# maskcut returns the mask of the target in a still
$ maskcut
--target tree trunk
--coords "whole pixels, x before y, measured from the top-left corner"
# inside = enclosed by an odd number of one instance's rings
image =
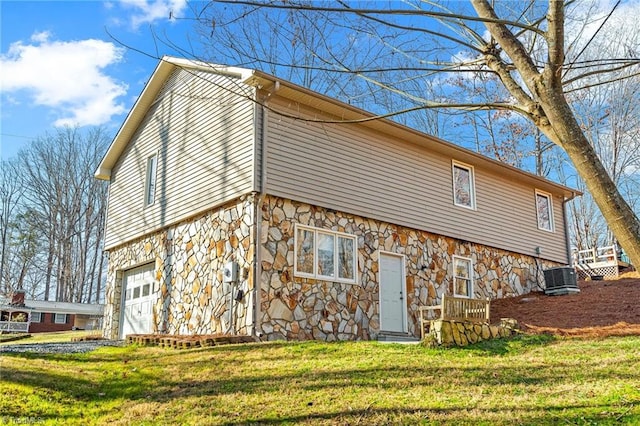
[[[488,0],[473,0],[472,4],[480,17],[487,19],[485,26],[511,60],[531,94],[526,94],[515,78],[511,75],[512,71],[506,68],[501,56],[490,50],[485,53],[487,65],[500,75],[507,88],[522,105],[524,110],[529,109],[530,118],[536,120],[537,127],[552,141],[564,149],[600,210],[612,232],[634,265],[640,265],[640,224],[632,209],[624,199],[580,127],[574,114],[567,102],[563,89],[562,74],[565,60],[564,49],[564,4],[562,0],[550,0],[547,14],[547,28],[545,35],[548,50],[545,68],[541,73],[529,53],[516,36],[504,23],[494,22],[498,17]]]
[[[603,166],[594,149],[585,136],[573,114],[562,93],[555,92],[552,88],[544,89],[541,83],[541,89],[538,93],[541,98],[541,104],[552,127],[558,138],[558,142],[565,151],[579,174],[582,178],[589,192],[598,206],[610,229],[634,265],[640,265],[640,222],[629,205],[624,199],[613,181]]]

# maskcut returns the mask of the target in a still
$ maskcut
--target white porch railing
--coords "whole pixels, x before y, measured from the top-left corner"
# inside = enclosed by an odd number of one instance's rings
[[[581,250],[577,252],[577,263],[582,264],[586,263],[609,262],[613,262],[617,260],[617,252],[616,247],[612,245],[603,247]]]
[[[4,321],[0,321],[0,331],[13,332],[22,332],[27,333],[29,329],[29,322]]]
[[[629,267],[630,263],[628,257],[623,253],[619,253],[615,245],[600,247],[576,251],[573,252],[573,266],[575,267],[580,279],[588,279],[596,277],[610,279],[618,277],[621,269]]]

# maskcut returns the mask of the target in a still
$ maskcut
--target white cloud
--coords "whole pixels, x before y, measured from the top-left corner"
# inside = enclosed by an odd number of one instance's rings
[[[111,43],[100,40],[92,39],[73,41],[53,41],[49,33],[41,32],[32,34],[30,45],[20,41],[11,44],[8,52],[0,56],[0,86],[3,93],[26,91],[34,104],[53,108],[59,117],[53,124],[57,126],[68,125],[99,125],[109,122],[112,116],[126,112],[125,106],[117,99],[126,94],[128,85],[105,74],[104,69],[122,59],[124,50]]]
[[[155,22],[157,20],[169,20],[171,16],[181,16],[182,12],[187,6],[187,0],[157,0],[153,1],[141,0],[122,0],[121,4],[127,8],[135,11],[130,17],[130,22],[133,28],[136,29],[143,24]]]

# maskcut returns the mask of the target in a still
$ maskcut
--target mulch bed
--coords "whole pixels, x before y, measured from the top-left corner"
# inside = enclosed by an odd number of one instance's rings
[[[540,291],[517,297],[491,301],[491,313],[492,323],[502,318],[515,318],[524,331],[537,334],[545,333],[563,336],[578,337],[596,337],[640,335],[640,278],[609,281],[579,281],[580,293],[560,296],[548,296]]]

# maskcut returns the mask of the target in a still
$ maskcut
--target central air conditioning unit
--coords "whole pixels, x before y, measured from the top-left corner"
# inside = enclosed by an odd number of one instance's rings
[[[577,276],[574,268],[569,266],[564,267],[560,267],[544,270],[545,284],[545,294],[550,295],[562,295],[575,293],[579,293],[580,291],[577,285]]]

